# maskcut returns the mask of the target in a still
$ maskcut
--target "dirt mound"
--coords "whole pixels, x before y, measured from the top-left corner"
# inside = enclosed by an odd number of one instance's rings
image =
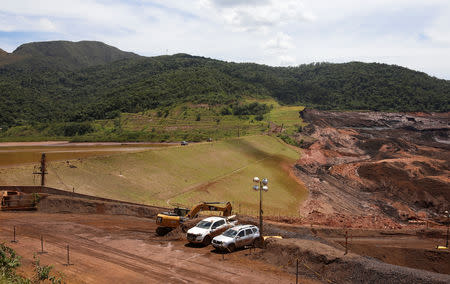
[[[297,176],[304,182],[310,193],[308,200],[300,206],[300,214],[305,222],[329,226],[347,226],[354,227],[367,226],[375,228],[396,228],[411,219],[415,220],[437,216],[447,209],[450,202],[450,146],[448,139],[450,132],[450,115],[390,113],[362,112],[334,112],[307,110],[303,112],[304,120],[310,124],[304,131],[316,140],[306,149],[295,167]]]
[[[266,242],[266,251],[259,253],[259,257],[267,262],[282,266],[290,273],[295,273],[296,265],[296,260],[299,259],[299,270],[301,274],[313,276],[321,281],[341,283],[378,283],[382,282],[393,283],[448,283],[450,279],[449,275],[428,272],[421,270],[386,264],[372,258],[364,257],[351,253],[344,255],[344,251],[325,244],[307,240],[284,239],[282,240],[271,239]]]
[[[379,192],[388,197],[392,200],[396,200],[422,208],[432,209],[436,212],[443,212],[447,208],[450,201],[450,190],[449,179],[444,180],[430,176],[425,176],[423,173],[431,167],[421,162],[415,162],[416,170],[420,173],[416,173],[408,169],[407,164],[400,162],[382,162],[378,163],[366,163],[361,165],[358,170],[359,176],[373,182],[377,185],[370,188],[371,192]],[[422,170],[423,165],[426,165],[425,170]],[[435,170],[435,172],[443,172],[440,170]]]
[[[141,217],[154,218],[159,213],[161,209],[142,205],[134,205],[120,202],[120,201],[115,202],[109,201],[92,200],[81,198],[63,196],[51,195],[39,201],[38,207],[38,211],[46,213],[84,213],[99,214],[120,215],[124,215]]]

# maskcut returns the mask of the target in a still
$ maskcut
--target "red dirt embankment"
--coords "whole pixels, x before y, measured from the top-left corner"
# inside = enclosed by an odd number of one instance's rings
[[[448,283],[450,280],[450,275],[441,274],[399,266],[391,265],[369,258],[352,253],[344,255],[343,251],[327,244],[315,241],[302,239],[271,239],[266,244],[266,250],[259,254],[259,258],[267,262],[284,267],[291,273],[295,272],[297,258],[299,261],[299,270],[302,275],[314,276],[325,283],[379,283],[383,282],[392,283]],[[430,252],[444,259],[443,263],[449,260],[449,254],[440,254],[436,252]],[[419,251],[410,255],[417,259]]]
[[[441,114],[421,114],[358,112],[330,112],[311,110],[304,110],[301,115],[308,124],[302,134],[316,139],[304,151],[302,157],[296,164],[297,174],[310,191],[309,199],[301,206],[300,211],[304,222],[332,226],[390,228],[395,228],[409,220],[437,218],[445,211],[449,209],[450,199],[450,122],[449,113]]]

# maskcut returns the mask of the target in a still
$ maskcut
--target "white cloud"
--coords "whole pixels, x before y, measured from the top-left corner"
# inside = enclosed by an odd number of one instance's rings
[[[450,79],[450,66],[444,62],[450,62],[450,0],[369,0],[365,1],[349,0],[334,1],[316,0],[242,0],[194,0],[188,1],[166,0],[113,1],[97,0],[67,0],[63,1],[49,0],[16,0],[3,2],[0,6],[0,48],[7,49],[29,41],[62,39],[71,40],[99,40],[128,51],[133,51],[143,55],[154,55],[183,52],[231,61],[262,63],[272,65],[295,65],[317,61],[343,62],[355,60],[398,64]]]
[[[46,18],[40,18],[38,22],[38,30],[44,31],[53,32],[57,31],[57,29],[53,22]]]
[[[282,32],[280,32],[273,38],[272,38],[265,43],[264,47],[267,49],[278,50],[282,50],[291,49],[295,47],[290,36]]]
[[[210,8],[217,10],[219,17],[223,20],[235,30],[244,32],[249,31],[257,31],[268,32],[272,28],[276,28],[281,27],[287,24],[293,24],[306,21],[310,21],[314,19],[313,14],[305,9],[302,2],[294,0],[276,1],[267,0],[265,1],[260,1],[255,4],[254,1],[232,1],[225,5],[223,3],[227,1],[210,0]]]

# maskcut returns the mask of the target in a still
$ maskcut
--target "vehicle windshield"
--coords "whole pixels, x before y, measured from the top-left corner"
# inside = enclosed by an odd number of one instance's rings
[[[223,233],[224,236],[229,237],[234,237],[237,233],[237,231],[232,229],[229,229]]]
[[[210,227],[212,223],[212,222],[205,221],[201,221],[195,226],[203,229],[206,229]]]

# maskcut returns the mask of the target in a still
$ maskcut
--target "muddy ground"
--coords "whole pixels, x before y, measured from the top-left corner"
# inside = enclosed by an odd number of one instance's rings
[[[54,270],[63,273],[66,283],[215,283],[219,282],[226,283],[293,283],[295,277],[276,266],[253,258],[244,250],[225,256],[212,251],[212,247],[196,247],[187,245],[186,241],[175,236],[158,237],[155,233],[156,226],[154,219],[126,216],[91,214],[52,214],[36,212],[0,212],[0,241],[6,242],[22,256],[22,266],[19,273],[31,276],[33,254],[41,252],[40,235],[44,240],[44,254],[37,254],[43,264],[54,264]],[[13,226],[16,226],[18,244],[9,242],[13,236]],[[69,245],[70,257],[70,265],[67,266],[67,245]],[[301,278],[308,283],[317,283],[317,281]]]
[[[300,208],[300,214],[304,217],[301,222],[327,226],[362,228],[386,228],[397,229],[411,222],[443,222],[442,213],[450,208],[450,114],[358,112],[338,112],[307,110],[300,113],[306,123],[310,123],[296,138],[305,141],[303,155],[296,165],[296,175],[304,182],[310,193],[308,200]]]
[[[79,196],[49,196],[42,200],[37,212],[0,212],[0,241],[8,243],[23,257],[21,273],[31,276],[33,254],[40,251],[40,235],[44,237],[44,254],[39,255],[43,264],[53,264],[56,271],[62,272],[67,283],[108,283],[112,282],[145,283],[211,283],[219,281],[226,283],[295,283],[296,263],[299,259],[300,283],[450,283],[450,251],[436,249],[436,245],[445,245],[446,229],[442,212],[450,208],[450,165],[449,114],[349,112],[326,112],[307,110],[302,112],[303,119],[309,124],[297,137],[298,141],[303,141],[304,151],[293,172],[309,190],[309,199],[299,207],[301,217],[266,216],[264,229],[265,235],[284,236],[282,240],[271,239],[264,250],[245,249],[226,255],[215,252],[212,247],[188,246],[181,230],[176,230],[163,237],[156,236],[155,215],[162,209]],[[238,216],[240,222],[257,224],[257,220],[247,216]],[[66,266],[66,244],[70,245],[70,265]],[[19,243],[10,243],[15,225]]]
[[[378,282],[390,278],[392,283],[448,283],[450,279],[449,271],[450,253],[434,249],[435,245],[442,242],[443,230],[433,229],[434,234],[420,234],[418,230],[407,231],[357,230],[350,231],[349,252],[346,256],[343,230],[265,222],[265,235],[283,235],[284,240],[269,240],[265,249],[243,249],[230,254],[221,254],[210,247],[188,245],[181,230],[176,230],[163,237],[155,235],[156,224],[153,218],[85,213],[46,213],[38,212],[0,212],[0,241],[7,243],[21,255],[23,264],[19,272],[24,275],[32,276],[33,270],[32,262],[34,253],[40,258],[42,264],[54,265],[54,271],[62,273],[67,283],[109,283],[113,282],[140,283],[215,283],[219,281],[225,283],[295,283],[296,259],[299,259],[299,283],[359,283]],[[250,217],[237,216],[241,223],[254,223],[258,221]],[[45,253],[41,254],[40,236],[43,236]],[[70,265],[67,265],[67,244],[70,251]],[[15,226],[17,243],[11,243]],[[427,269],[431,272],[411,268]],[[403,264],[412,268],[397,266]]]

